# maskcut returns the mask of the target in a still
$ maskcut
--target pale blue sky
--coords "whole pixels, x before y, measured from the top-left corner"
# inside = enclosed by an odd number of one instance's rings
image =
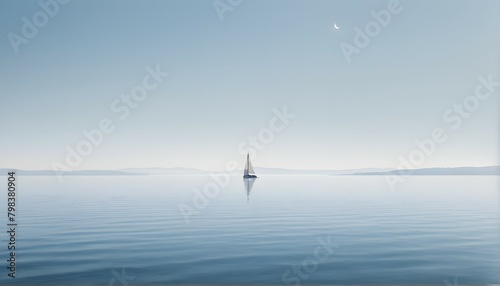
[[[244,157],[236,151],[239,143],[268,125],[273,108],[286,109],[297,116],[254,160],[254,166],[314,169],[334,169],[372,167],[398,167],[398,156],[407,156],[415,147],[413,140],[426,138],[435,127],[447,130],[449,138],[421,167],[470,165],[477,166],[498,164],[498,118],[500,89],[455,131],[442,118],[443,112],[473,93],[479,76],[493,74],[499,81],[500,29],[500,0],[458,1],[401,1],[403,9],[359,55],[354,55],[351,63],[347,63],[339,47],[340,42],[353,43],[355,26],[362,28],[372,19],[370,12],[384,9],[389,1],[245,0],[220,21],[211,1],[193,0],[163,1],[74,0],[65,6],[31,39],[15,53],[7,36],[10,31],[21,35],[22,17],[30,19],[40,8],[36,1],[0,1],[0,95],[0,167],[31,169],[50,169],[53,161],[65,162],[66,146],[75,146],[83,137],[81,130],[96,128],[101,118],[108,117],[116,123],[116,128],[82,163],[77,169],[112,169],[126,167],[191,167],[212,170],[222,169],[229,160],[243,161]],[[141,82],[147,65],[159,65],[171,75],[123,122],[109,110],[112,102]],[[340,26],[340,31],[332,28],[334,21]]]

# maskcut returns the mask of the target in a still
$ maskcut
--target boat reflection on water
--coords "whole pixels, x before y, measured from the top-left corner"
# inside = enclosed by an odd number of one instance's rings
[[[243,179],[247,195],[247,203],[249,203],[249,198],[251,191],[253,187],[254,181],[255,183],[256,178],[245,178]]]

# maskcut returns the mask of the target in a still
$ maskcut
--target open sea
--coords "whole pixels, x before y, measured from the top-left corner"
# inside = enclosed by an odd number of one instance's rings
[[[215,179],[209,176],[66,176],[61,183],[51,176],[18,176],[16,279],[7,278],[7,221],[1,220],[0,285],[21,284],[72,285],[195,284],[272,284],[292,285],[315,284],[427,284],[448,286],[470,284],[500,284],[500,176],[416,176],[408,178],[392,191],[382,176],[263,176],[253,181],[244,181],[240,176]],[[0,199],[0,216],[6,219],[6,183]]]

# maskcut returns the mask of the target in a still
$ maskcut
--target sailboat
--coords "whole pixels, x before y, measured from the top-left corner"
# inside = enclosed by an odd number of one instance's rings
[[[257,178],[257,176],[256,176],[253,168],[249,158],[249,153],[247,153],[247,158],[245,166],[243,178]]]

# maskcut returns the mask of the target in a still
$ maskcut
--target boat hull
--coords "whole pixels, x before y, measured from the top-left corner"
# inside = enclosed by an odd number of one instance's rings
[[[259,178],[255,175],[244,175],[243,178]]]

